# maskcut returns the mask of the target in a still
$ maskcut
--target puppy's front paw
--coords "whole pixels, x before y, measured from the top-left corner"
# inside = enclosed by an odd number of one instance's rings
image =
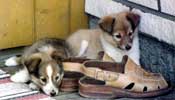
[[[24,83],[28,81],[29,81],[30,78],[27,70],[25,69],[23,69],[17,72],[13,75],[10,77],[11,81],[15,82]]]
[[[18,82],[18,80],[15,74],[13,75],[11,75],[10,80],[14,82]]]
[[[39,90],[39,88],[36,84],[32,83],[30,83],[29,86],[30,89],[35,90]]]
[[[15,74],[11,76],[10,79],[11,81],[19,83],[24,83],[28,81],[28,79],[22,78]]]

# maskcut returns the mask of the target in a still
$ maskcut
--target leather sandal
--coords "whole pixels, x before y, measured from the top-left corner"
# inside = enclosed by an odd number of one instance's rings
[[[79,86],[78,82],[80,78],[84,76],[85,75],[79,72],[65,71],[64,74],[60,87],[60,90],[64,92],[73,92],[78,91],[78,84]],[[70,69],[76,68],[78,66],[83,66],[81,65],[87,61],[91,60],[93,59],[88,59],[84,57],[76,57],[74,58],[68,58],[63,60],[63,66],[68,66],[72,68]],[[100,53],[99,51],[98,57],[95,61],[99,60],[103,60],[104,56],[104,52],[102,50]]]
[[[100,98],[108,98],[127,97],[131,97],[135,98],[144,97],[149,97],[161,95],[171,90],[171,89],[161,74],[151,73],[146,71],[139,66],[134,63],[131,59],[124,55],[122,63],[117,66],[116,67],[117,63],[114,63],[110,62],[111,64],[108,62],[92,61],[88,61],[83,64],[81,64],[78,66],[70,67],[70,65],[64,65],[64,69],[65,71],[78,72],[83,74],[94,79],[96,81],[87,81],[87,78],[80,79],[79,82],[79,91],[80,95],[87,97]],[[94,82],[96,83],[97,80],[102,81],[103,85],[99,84],[90,84]],[[116,66],[111,67],[112,64]]]
[[[79,80],[79,94],[84,97],[91,98],[101,99],[99,98],[106,99],[121,98],[125,97],[123,98],[145,98],[158,96],[168,94],[172,89],[172,88],[169,84],[169,87],[168,88],[164,88],[157,90],[146,92],[147,91],[143,92],[139,92],[131,91],[131,90],[126,88],[124,89],[111,86],[107,86],[105,81],[101,81],[96,79],[85,76],[83,77]],[[130,86],[132,85],[128,86],[128,87],[132,87]]]
[[[85,62],[92,62],[90,63],[88,64],[94,63],[92,64],[96,64],[98,65],[97,67],[101,69],[108,70],[117,70],[119,71],[124,69],[118,69],[123,67],[117,67],[120,66],[126,62],[118,63],[103,62],[103,64],[101,61],[97,60],[92,60],[84,58],[67,58],[69,59],[65,59],[63,62],[64,72],[65,70],[64,75],[60,86],[60,90],[64,92],[73,92],[78,91],[78,84],[79,86],[78,82],[80,78],[84,76],[84,74],[80,72],[76,72],[79,70],[81,70],[76,68],[80,68]],[[108,67],[106,69],[106,66],[110,66]],[[66,70],[67,68],[71,70]],[[73,70],[77,70],[77,71],[73,71]]]
[[[60,87],[60,90],[64,92],[73,92],[78,91],[78,82],[80,78],[84,76],[82,73],[77,72],[65,71],[64,74]],[[66,59],[62,62],[64,62],[63,65],[64,67],[64,64],[67,64],[73,68],[74,66],[78,66],[84,63],[84,62],[89,60],[90,59],[82,58],[70,58]]]

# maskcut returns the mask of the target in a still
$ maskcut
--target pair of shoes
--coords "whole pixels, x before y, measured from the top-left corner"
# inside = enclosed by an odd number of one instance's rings
[[[75,60],[68,60],[63,63],[64,68],[65,72],[65,77],[64,75],[62,86],[65,84],[69,84],[69,90],[71,90],[71,85],[77,87],[72,87],[74,91],[78,90],[80,95],[85,97],[92,98],[118,98],[123,97],[138,98],[151,97],[165,94],[169,92],[172,89],[170,85],[165,81],[164,77],[160,74],[152,73],[148,72],[141,68],[141,66],[136,65],[129,57],[125,56],[124,56],[122,61],[121,63],[107,62],[97,60],[93,60],[85,59],[77,61],[77,59]],[[62,90],[67,90],[64,88],[62,88]],[[65,79],[67,79],[67,83],[66,83]],[[67,73],[72,73],[68,75]],[[70,81],[73,80],[75,81]]]

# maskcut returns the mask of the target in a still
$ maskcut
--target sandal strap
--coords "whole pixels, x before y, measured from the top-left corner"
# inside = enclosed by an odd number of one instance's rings
[[[98,80],[107,81],[116,81],[118,78],[119,74],[114,72],[102,70],[102,69],[92,67],[88,67],[88,68],[84,66],[85,65],[79,63],[65,62],[64,64],[63,62],[64,70],[67,71],[78,72],[90,77],[91,77]],[[75,67],[72,67],[73,66]]]

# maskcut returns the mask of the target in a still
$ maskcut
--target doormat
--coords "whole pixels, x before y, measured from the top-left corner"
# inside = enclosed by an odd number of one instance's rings
[[[10,81],[10,74],[7,73],[0,69],[0,100],[7,100],[11,99],[12,100],[54,100],[54,99],[46,95],[39,92],[40,91],[35,91],[31,90],[27,84],[17,83],[13,83],[15,82]]]

